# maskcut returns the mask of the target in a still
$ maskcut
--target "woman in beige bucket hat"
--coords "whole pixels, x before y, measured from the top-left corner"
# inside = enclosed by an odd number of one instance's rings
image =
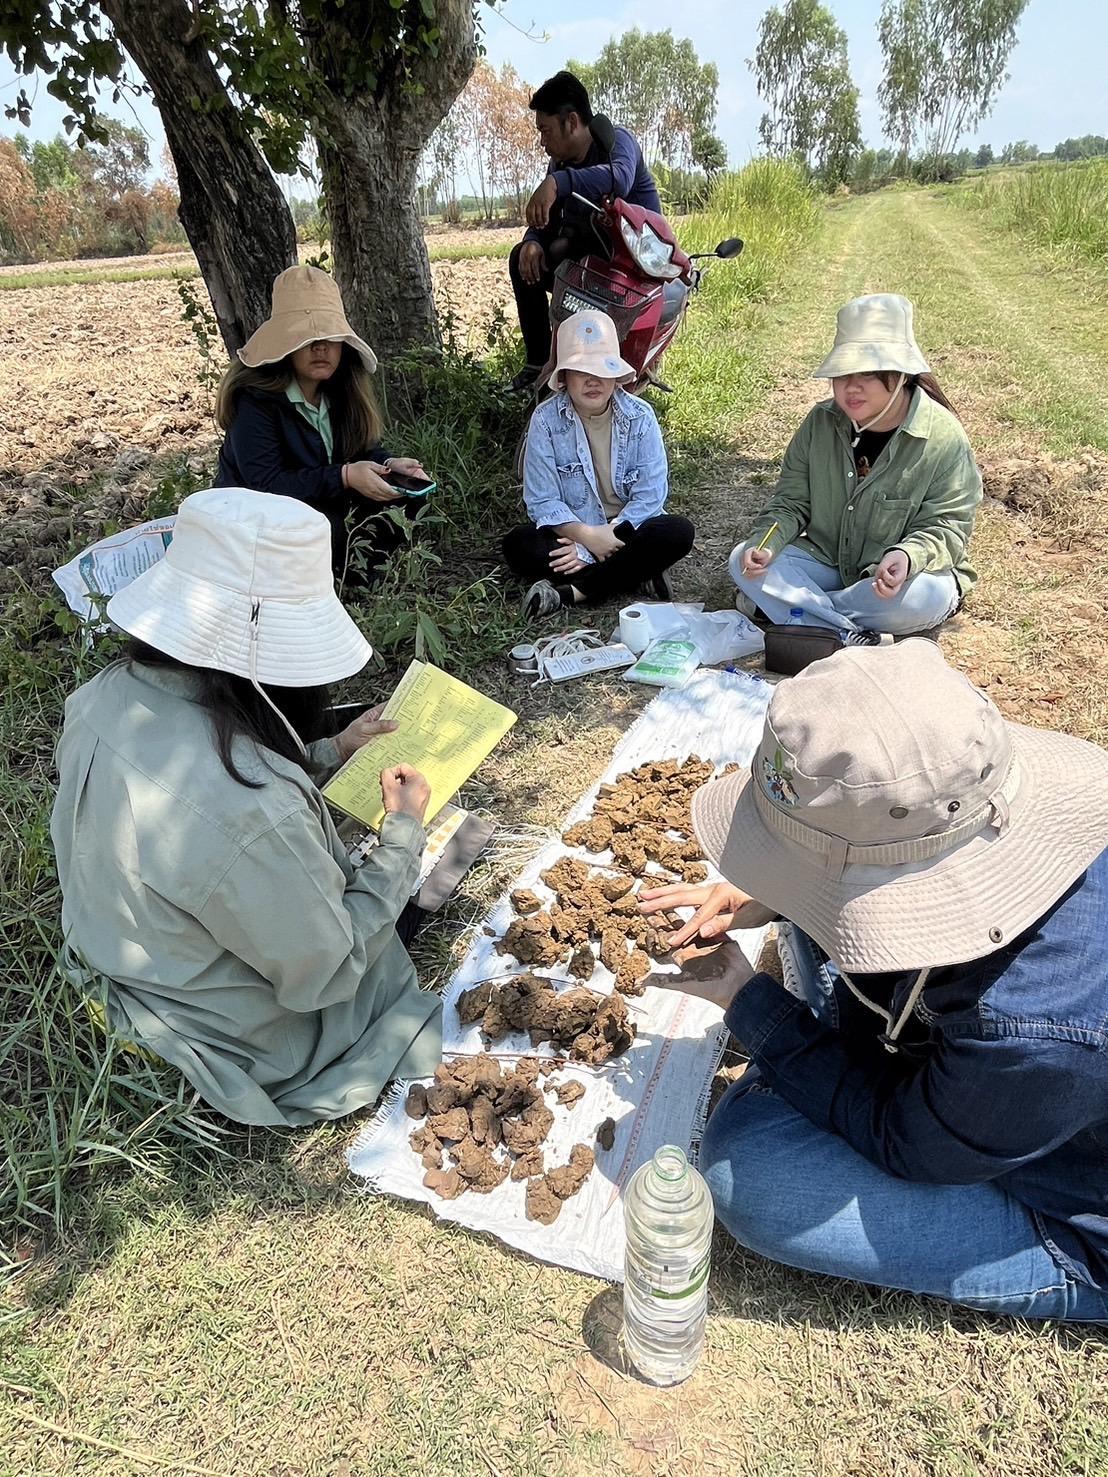
[[[699,1157],[721,1221],[744,1246],[792,1266],[1027,1317],[1108,1321],[1108,771],[1108,752],[1079,740],[1006,722],[986,696],[946,665],[935,643],[913,639],[894,646],[837,653],[777,687],[751,768],[707,784],[693,799],[693,822],[705,852],[728,881],[711,890],[666,889],[651,896],[647,910],[695,902],[699,911],[675,939],[783,917],[779,938],[785,985],[741,962],[716,998],[751,1064],[710,1118]]]
[[[606,313],[581,311],[562,321],[558,328],[556,365],[549,382],[553,394],[535,409],[528,427],[524,465],[524,500],[529,522],[510,531],[501,542],[506,563],[519,578],[530,583],[523,602],[526,615],[535,617],[642,591],[656,599],[670,599],[665,572],[691,549],[695,532],[689,519],[664,512],[669,489],[667,456],[653,408],[621,388],[635,373],[622,357],[615,323]]]
[[[419,509],[386,480],[392,473],[422,478],[425,474],[418,460],[391,456],[381,443],[382,420],[371,380],[378,363],[372,349],[350,328],[337,284],[326,271],[307,265],[290,268],[273,280],[271,314],[242,347],[224,375],[217,394],[216,419],[225,433],[215,485],[244,487],[294,497],[325,514],[332,528],[333,566],[336,578],[373,578],[403,537],[402,530],[381,510],[399,504],[406,512]],[[355,529],[359,560],[348,570],[349,534]]]
[[[394,726],[366,714],[332,739],[321,739],[327,684],[358,673],[372,653],[333,589],[329,524],[301,501],[239,489],[199,491],[182,502],[166,557],[109,600],[107,616],[134,639],[128,658],[110,666],[69,697],[57,758],[60,780],[51,824],[63,897],[64,971],[122,1039],[176,1066],[207,1103],[241,1123],[281,1126],[339,1117],[375,1101],[390,1077],[429,1074],[442,1055],[439,998],[420,989],[403,941],[420,915],[408,906],[423,852],[427,782],[411,767],[398,765],[380,776],[386,813],[378,845],[359,869],[353,867],[319,790],[326,774],[374,734]]]
[[[793,438],[784,456],[777,490],[729,561],[741,607],[774,623],[792,622],[832,628],[852,644],[932,629],[951,616],[976,580],[966,556],[982,483],[967,437],[915,342],[912,303],[895,293],[856,298],[839,310],[834,348],[814,374],[832,382],[832,398],[816,405]]]

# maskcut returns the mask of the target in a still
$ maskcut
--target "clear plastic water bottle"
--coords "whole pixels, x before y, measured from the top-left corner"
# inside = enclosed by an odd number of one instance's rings
[[[797,625],[804,624],[804,609],[796,606],[790,609],[787,624],[795,624]]]
[[[639,1167],[629,1183],[624,1200],[626,1239],[624,1286],[624,1342],[629,1357],[645,1380],[656,1385],[671,1385],[686,1379],[694,1369],[704,1346],[713,1221],[713,1208],[709,1188],[678,1146],[666,1145],[657,1150],[651,1161]]]

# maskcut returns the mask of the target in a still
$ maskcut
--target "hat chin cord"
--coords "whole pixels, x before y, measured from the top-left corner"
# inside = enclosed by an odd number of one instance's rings
[[[255,600],[252,604],[249,626],[249,679],[253,687],[278,717],[291,736],[302,755],[308,758],[308,750],[302,739],[286,716],[264,690],[257,678],[257,656],[258,634],[261,600]]]
[[[859,1002],[883,1018],[886,1024],[886,1030],[879,1039],[887,1052],[895,1053],[899,1050],[898,1037],[911,1015],[931,973],[931,968],[927,967],[919,972],[903,1009],[895,1021],[893,1014],[865,996],[843,969],[838,974]]]
[[[907,377],[902,371],[896,384],[883,408],[875,415],[861,425],[851,419],[851,423],[855,433],[851,444],[852,448],[857,446],[862,434],[884,418],[891,408],[906,382]]]

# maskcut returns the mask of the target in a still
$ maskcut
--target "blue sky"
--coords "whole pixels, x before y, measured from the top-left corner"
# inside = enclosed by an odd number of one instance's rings
[[[607,6],[596,0],[560,0],[556,8],[535,0],[506,0],[500,13],[486,12],[485,29],[488,57],[496,65],[509,60],[526,80],[536,84],[573,56],[591,61],[609,38],[633,26],[648,30],[669,28],[692,41],[702,59],[715,61],[720,73],[718,128],[734,164],[740,164],[758,149],[757,124],[762,111],[746,61],[754,52],[758,23],[767,6],[742,0],[687,0],[678,8],[667,0],[618,0]],[[1104,0],[1032,0],[1024,14],[1009,65],[1010,77],[991,116],[966,143],[991,142],[996,148],[1022,137],[1048,150],[1063,138],[1087,133],[1108,134],[1108,104],[1104,100],[1105,71],[1108,60],[1108,3]],[[852,70],[861,91],[862,130],[868,143],[879,144],[881,129],[876,93],[882,72],[875,28],[881,0],[828,0],[848,36]],[[22,84],[38,92],[31,136],[48,139],[61,129],[62,110],[31,77]],[[146,100],[108,109],[131,123],[137,120],[151,136],[151,155],[156,161],[163,137],[155,109]],[[14,98],[20,85],[6,58],[0,58],[0,106]],[[10,135],[18,125],[0,117],[0,131]]]

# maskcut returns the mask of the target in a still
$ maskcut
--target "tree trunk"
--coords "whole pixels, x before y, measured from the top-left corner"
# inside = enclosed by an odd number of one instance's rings
[[[318,138],[323,192],[328,205],[335,272],[351,322],[385,360],[413,348],[438,348],[441,342],[434,308],[431,273],[415,198],[415,181],[422,151],[467,80],[476,59],[476,35],[471,0],[437,0],[433,22],[441,33],[436,52],[410,57],[407,76],[383,61],[377,91],[343,98],[331,59],[343,56],[360,24],[371,30],[375,0],[350,0],[324,21],[308,45],[321,79],[331,88],[333,103],[327,122],[329,138]]]
[[[295,230],[291,215],[274,177],[232,103],[205,46],[193,33],[194,14],[188,0],[102,0],[102,9],[150,87],[163,122],[178,178],[181,223],[194,251],[228,352],[233,354],[269,314],[272,278],[297,261]]]

